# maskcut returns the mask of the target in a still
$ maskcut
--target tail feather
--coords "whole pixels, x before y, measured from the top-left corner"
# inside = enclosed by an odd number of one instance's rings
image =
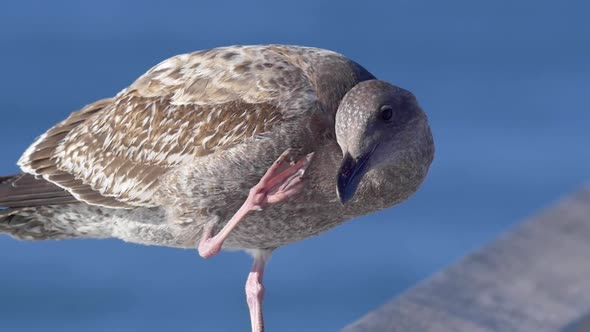
[[[15,208],[54,205],[70,204],[78,202],[69,192],[46,180],[29,174],[24,173],[10,176],[6,176],[0,177],[0,208]]]
[[[64,239],[74,237],[55,230],[49,229],[46,224],[34,216],[31,209],[27,208],[28,209],[12,209],[0,210],[0,235],[2,232],[20,240],[34,240],[57,239]]]
[[[61,239],[74,237],[54,227],[48,222],[47,218],[40,218],[37,212],[38,208],[49,206],[77,203],[78,201],[65,190],[41,178],[37,178],[32,175],[23,173],[9,176],[4,176],[0,177],[0,233],[6,233],[17,239],[28,240]]]

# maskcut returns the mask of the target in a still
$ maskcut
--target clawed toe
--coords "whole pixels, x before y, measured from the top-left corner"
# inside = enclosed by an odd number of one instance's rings
[[[244,203],[218,234],[213,237],[212,236],[210,227],[204,231],[203,235],[198,247],[199,254],[204,258],[208,258],[218,253],[221,249],[224,241],[230,233],[247,214],[253,211],[262,209],[265,205],[282,202],[299,193],[303,190],[305,184],[304,175],[312,160],[314,153],[310,153],[292,164],[285,165],[285,161],[292,157],[297,150],[295,149],[289,149],[284,152],[280,156],[267,171],[261,179],[259,183],[250,190],[248,197]]]
[[[299,160],[294,164],[287,167],[278,174],[273,174],[265,179],[265,181],[258,184],[266,191],[266,203],[272,204],[280,202],[300,192],[303,188],[304,175],[313,157],[314,153],[312,152]]]

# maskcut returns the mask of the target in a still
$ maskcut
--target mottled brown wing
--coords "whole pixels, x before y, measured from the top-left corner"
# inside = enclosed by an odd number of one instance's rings
[[[83,124],[94,115],[98,114],[113,103],[115,99],[103,99],[86,106],[79,111],[74,112],[67,118],[50,129],[42,135],[28,148],[20,159],[18,163],[24,172],[39,176],[50,183],[67,190],[76,200],[86,201],[86,198],[96,198],[92,201],[96,204],[115,207],[125,207],[126,205],[110,197],[96,197],[96,191],[72,174],[65,173],[57,169],[56,161],[54,158],[56,148],[62,144],[71,131]],[[50,195],[57,190],[53,187],[52,189],[41,182],[35,183],[39,185],[35,188],[31,187],[31,191],[34,191],[37,196]],[[14,194],[12,198],[6,197],[6,201],[11,200],[11,205],[17,204],[16,200],[18,195]],[[43,205],[42,200],[37,200],[35,205]],[[50,201],[46,204],[54,204],[54,201]],[[22,202],[21,206],[27,203]]]
[[[158,189],[160,177],[171,169],[192,158],[205,156],[219,150],[226,149],[269,132],[284,119],[302,114],[293,114],[306,107],[292,108],[293,103],[307,103],[311,106],[316,103],[314,90],[299,68],[292,65],[280,55],[262,47],[232,47],[176,56],[165,61],[153,68],[113,99],[95,103],[72,115],[42,136],[28,150],[18,163],[25,172],[40,176],[66,189],[76,198],[87,203],[116,208],[128,208],[136,206],[154,206],[153,195]]]

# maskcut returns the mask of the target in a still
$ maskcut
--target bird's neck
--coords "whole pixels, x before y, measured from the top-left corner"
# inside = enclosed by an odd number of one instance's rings
[[[353,210],[363,209],[365,213],[369,213],[388,208],[402,202],[416,192],[426,175],[428,168],[413,164],[409,159],[408,162],[398,162],[394,164],[385,165],[379,168],[369,171],[362,180],[355,195],[356,199],[350,204]]]

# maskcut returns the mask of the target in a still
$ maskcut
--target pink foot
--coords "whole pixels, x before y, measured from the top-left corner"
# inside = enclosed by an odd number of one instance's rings
[[[200,256],[208,258],[216,254],[220,251],[224,241],[232,230],[252,211],[256,210],[260,210],[267,205],[282,202],[299,193],[304,187],[303,176],[310,163],[314,153],[312,152],[293,164],[290,159],[295,150],[289,149],[284,152],[281,155],[266,172],[257,185],[250,190],[248,198],[230,220],[218,234],[211,238],[211,229],[205,230],[198,248]]]

